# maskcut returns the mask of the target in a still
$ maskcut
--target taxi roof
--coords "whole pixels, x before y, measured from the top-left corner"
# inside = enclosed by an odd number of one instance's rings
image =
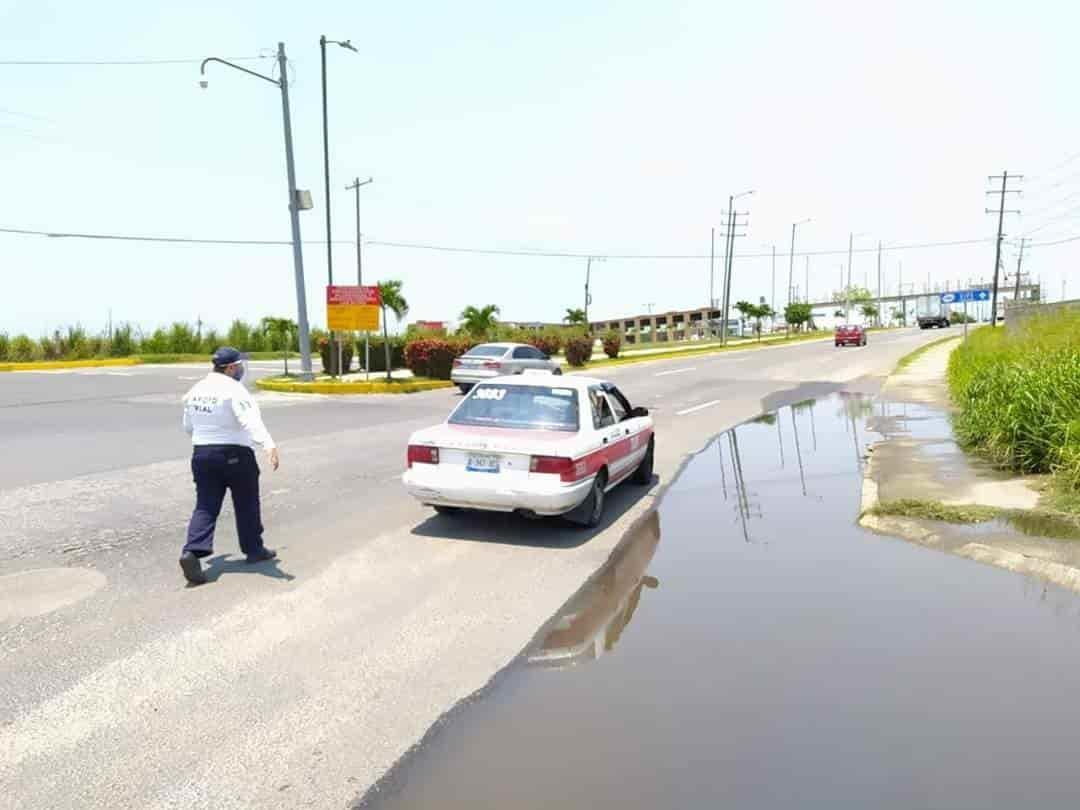
[[[525,373],[517,375],[509,375],[491,378],[476,384],[479,385],[496,384],[508,386],[546,385],[553,387],[564,388],[571,388],[577,390],[584,390],[590,387],[607,383],[608,381],[596,378],[574,375],[557,375],[545,373]]]

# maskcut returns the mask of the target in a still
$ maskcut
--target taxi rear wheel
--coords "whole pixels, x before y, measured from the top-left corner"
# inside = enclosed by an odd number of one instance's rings
[[[595,476],[592,489],[586,499],[575,512],[574,518],[583,528],[596,528],[602,523],[606,495],[605,491],[607,479],[606,471],[602,470]]]
[[[649,485],[652,483],[654,463],[654,440],[650,439],[649,445],[645,455],[633,475],[631,480],[634,484],[641,485]]]

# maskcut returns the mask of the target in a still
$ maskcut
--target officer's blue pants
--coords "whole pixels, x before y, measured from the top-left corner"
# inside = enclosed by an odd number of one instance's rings
[[[215,528],[227,488],[231,491],[241,552],[249,555],[257,552],[263,547],[259,489],[259,468],[252,448],[230,445],[194,446],[191,465],[196,487],[196,506],[190,521],[184,552],[193,552],[196,556],[205,557],[212,553]]]

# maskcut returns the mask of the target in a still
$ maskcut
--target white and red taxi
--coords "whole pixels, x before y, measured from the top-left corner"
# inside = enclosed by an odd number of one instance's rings
[[[613,383],[585,377],[528,374],[497,378],[475,385],[443,424],[413,433],[407,451],[408,468],[402,479],[411,496],[445,514],[467,509],[522,513],[527,516],[564,516],[592,528],[601,523],[606,493],[627,478],[643,486],[652,482],[654,453],[653,421],[645,408],[634,408]]]

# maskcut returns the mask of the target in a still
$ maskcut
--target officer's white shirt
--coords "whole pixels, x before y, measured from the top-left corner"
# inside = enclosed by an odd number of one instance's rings
[[[266,450],[275,448],[273,440],[262,420],[260,410],[247,388],[241,383],[222,373],[212,372],[191,388],[184,397],[183,427],[192,437],[193,445],[237,445],[249,447],[256,443]]]

